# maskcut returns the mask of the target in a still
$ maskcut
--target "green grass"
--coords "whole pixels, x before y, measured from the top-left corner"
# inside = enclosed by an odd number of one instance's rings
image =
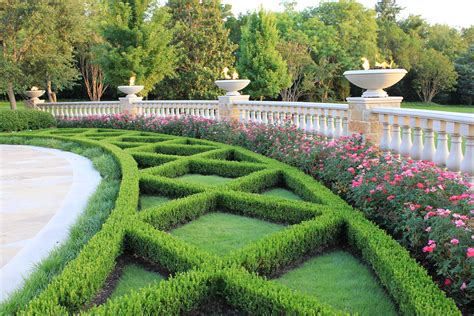
[[[0,101],[0,111],[5,110],[10,110],[10,103],[7,101]],[[25,105],[23,101],[21,101],[17,100],[17,109],[25,109]]]
[[[464,106],[442,105],[434,103],[414,102],[402,102],[401,106],[402,108],[411,109],[433,110],[438,111],[456,112],[461,113],[474,113],[474,106],[470,106],[466,105]]]
[[[157,283],[165,279],[164,277],[157,273],[152,272],[134,264],[131,264],[124,267],[122,276],[119,281],[110,298],[111,299],[119,297],[128,294],[133,290],[137,290],[146,286]]]
[[[16,313],[18,309],[24,306],[33,298],[43,291],[53,278],[61,272],[69,261],[76,257],[82,248],[92,237],[97,232],[98,232],[114,207],[120,185],[121,173],[119,167],[112,156],[106,153],[101,148],[91,148],[83,147],[76,143],[47,139],[28,139],[17,137],[8,138],[9,143],[55,148],[72,152],[82,155],[92,160],[94,167],[100,172],[102,179],[94,194],[90,197],[86,208],[69,231],[69,237],[63,244],[53,250],[46,259],[39,263],[20,289],[12,293],[7,300],[0,305],[0,315],[11,315]]]
[[[294,200],[302,200],[302,198],[290,191],[286,189],[282,188],[273,188],[262,193],[262,195],[268,196],[277,197],[285,199]]]
[[[349,253],[342,251],[336,251],[318,256],[307,261],[301,266],[285,274],[275,281],[293,289],[315,297],[322,302],[352,313],[358,313],[361,315],[397,315],[396,308],[369,269]]]
[[[284,226],[257,219],[251,218],[225,213],[209,213],[185,225],[171,231],[171,234],[201,249],[217,255],[225,255],[231,251],[242,247],[249,243],[257,240],[268,234],[281,230]]]
[[[197,184],[201,184],[209,186],[216,186],[223,185],[233,180],[232,178],[228,178],[215,175],[209,175],[191,174],[187,174],[176,178],[190,183]]]
[[[140,209],[145,209],[153,207],[159,206],[170,201],[170,199],[166,197],[161,196],[147,195],[141,195],[139,205],[140,205]]]

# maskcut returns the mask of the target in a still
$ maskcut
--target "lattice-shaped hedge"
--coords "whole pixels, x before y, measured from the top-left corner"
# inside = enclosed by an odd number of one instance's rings
[[[123,178],[116,207],[101,230],[85,246],[77,258],[69,262],[63,272],[55,278],[43,292],[24,307],[23,312],[29,314],[64,314],[76,312],[107,315],[178,314],[189,312],[210,298],[219,298],[237,309],[253,314],[344,314],[310,297],[300,294],[267,279],[290,264],[319,249],[345,244],[353,248],[373,270],[403,314],[449,315],[460,314],[454,303],[436,286],[423,268],[419,266],[399,244],[322,185],[295,168],[240,148],[207,141],[132,131],[92,129],[60,129],[18,134],[14,136],[47,137],[79,142],[86,146],[99,146],[113,155],[121,166]],[[210,212],[227,212],[285,225],[282,229],[223,256],[216,256],[181,240],[168,233],[171,229],[190,222]],[[170,279],[125,296],[109,300],[105,304],[85,310],[91,300],[95,297],[114,268],[117,258],[125,251],[144,257],[172,273]],[[180,179],[187,174],[217,175],[230,179],[224,184],[212,186],[194,184]],[[302,201],[291,201],[258,194],[277,185],[285,187],[301,197]],[[152,194],[167,197],[171,201],[158,206],[139,210],[139,194]]]

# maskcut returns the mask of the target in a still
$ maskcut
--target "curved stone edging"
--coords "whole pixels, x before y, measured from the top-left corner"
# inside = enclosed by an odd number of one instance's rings
[[[3,301],[12,292],[19,287],[32,271],[35,264],[47,257],[51,250],[66,240],[69,234],[69,227],[74,224],[78,217],[86,207],[89,197],[94,193],[101,180],[100,174],[93,167],[92,162],[88,159],[79,155],[59,150],[33,146],[19,145],[1,145],[1,147],[20,148],[26,148],[33,149],[38,152],[51,154],[58,158],[66,161],[70,166],[72,170],[72,183],[60,206],[54,214],[49,220],[33,238],[25,242],[25,246],[0,269],[0,301]],[[2,225],[8,225],[8,223],[2,223]]]

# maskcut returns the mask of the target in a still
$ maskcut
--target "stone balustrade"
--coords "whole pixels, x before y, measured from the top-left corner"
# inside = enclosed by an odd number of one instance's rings
[[[55,116],[64,117],[76,118],[88,116],[93,115],[103,115],[116,114],[121,113],[120,102],[118,101],[94,101],[90,102],[68,102],[46,103],[40,103],[35,105],[35,107],[42,111],[48,112]]]
[[[139,98],[133,100],[122,98],[118,101],[41,103],[34,105],[40,110],[49,112],[56,116],[69,117],[82,117],[90,115],[101,115],[125,113],[159,117],[189,115],[218,120],[224,119],[235,120],[245,123],[254,122],[254,123],[279,125],[290,123],[310,133],[315,133],[323,135],[330,139],[346,136],[352,133],[362,133],[378,144],[382,150],[391,150],[396,153],[413,158],[436,162],[450,170],[468,173],[470,182],[474,184],[474,115],[435,111],[400,109],[401,97],[375,98],[348,98],[348,104],[270,101],[249,101],[247,96],[223,96],[216,100],[169,100],[143,101]],[[463,154],[463,142],[465,147]]]
[[[169,116],[192,115],[210,119],[219,119],[219,102],[215,100],[158,100],[156,101],[141,101],[135,102],[138,114],[146,116],[158,116],[162,117]]]
[[[344,104],[311,103],[307,102],[261,101],[238,101],[234,103],[239,112],[239,120],[245,123],[252,122],[264,124],[271,124],[280,125],[290,123],[310,133],[317,133],[332,138],[337,138],[341,136],[346,136],[349,134],[348,127],[348,105]]]
[[[371,111],[379,116],[379,121],[383,126],[383,131],[379,147],[384,150],[389,150],[414,159],[432,161],[452,171],[460,171],[469,174],[471,183],[474,179],[474,114],[421,110],[376,108]],[[465,146],[463,155],[463,141]]]

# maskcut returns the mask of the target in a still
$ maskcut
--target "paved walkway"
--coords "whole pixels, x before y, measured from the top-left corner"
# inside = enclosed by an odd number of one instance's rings
[[[88,159],[78,155],[58,150],[30,146],[0,145],[0,302],[9,293],[22,283],[22,279],[30,273],[32,266],[48,255],[51,250],[67,238],[69,226],[73,224],[78,216],[84,209],[88,199],[95,190],[100,181],[100,176]]]

